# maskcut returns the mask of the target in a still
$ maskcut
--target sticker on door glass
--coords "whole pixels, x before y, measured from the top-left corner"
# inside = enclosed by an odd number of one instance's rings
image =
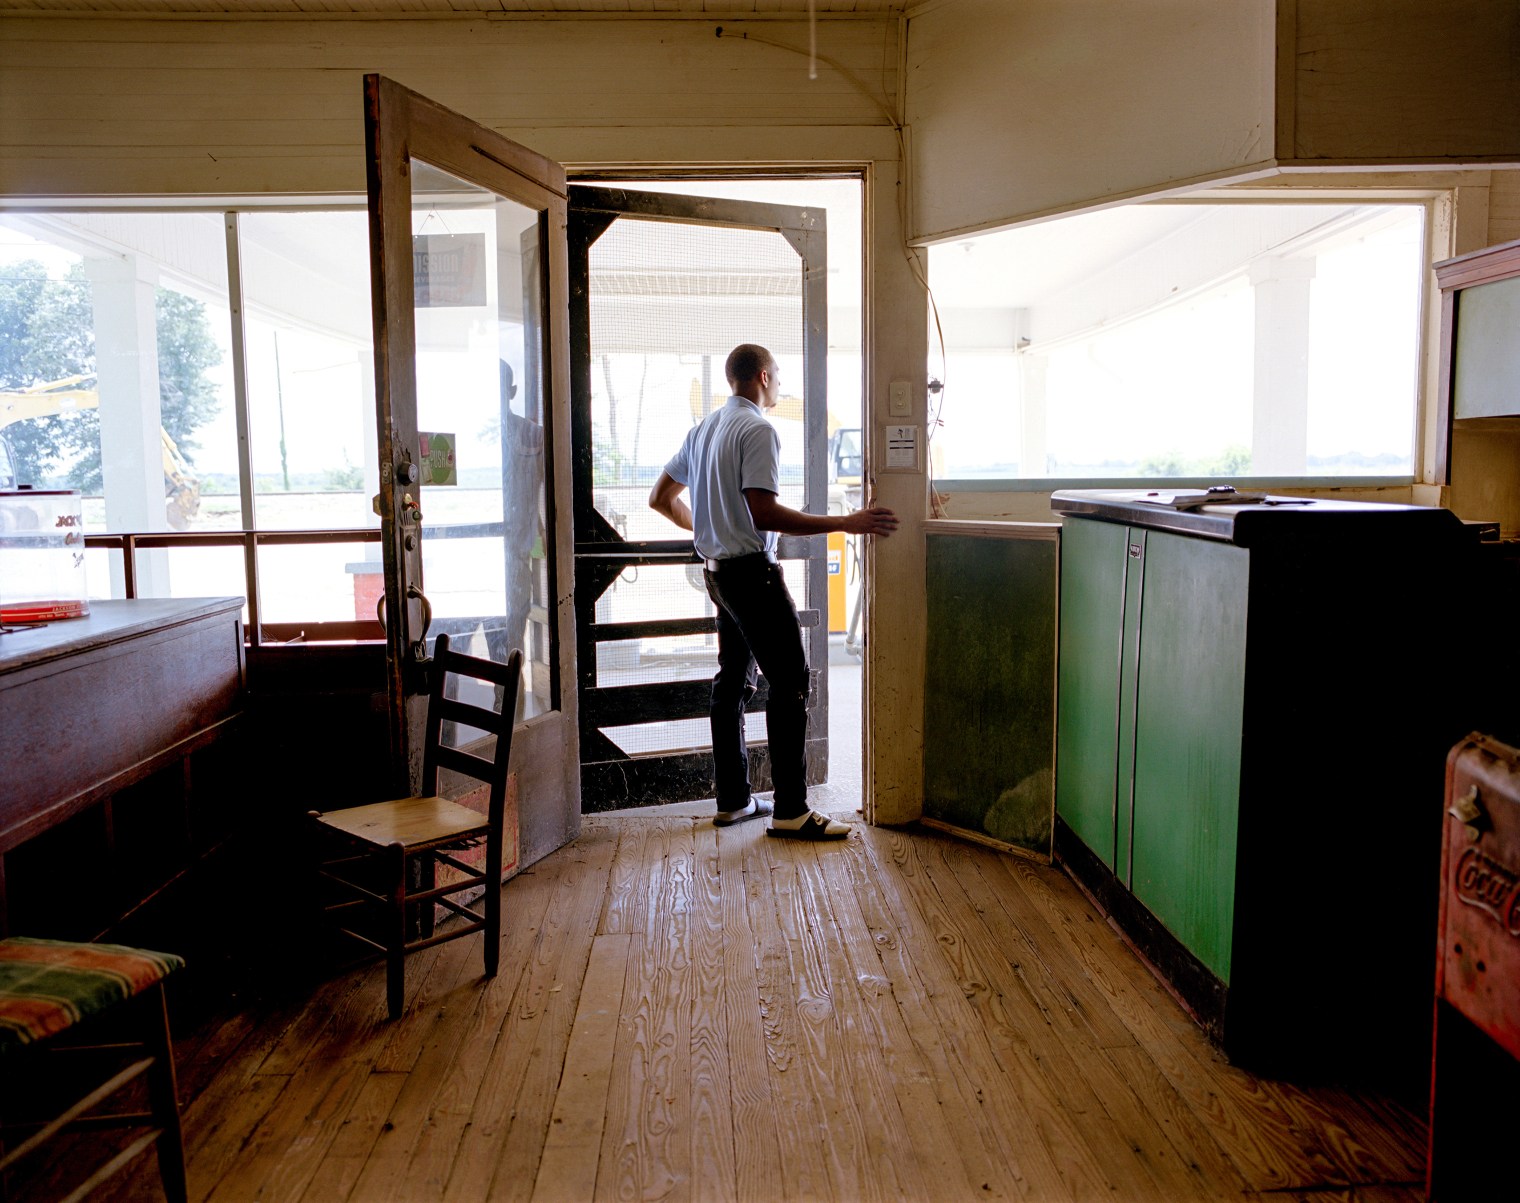
[[[484,233],[460,234],[418,234],[413,237],[414,306],[418,308],[483,306],[486,302],[487,251]]]
[[[455,456],[455,437],[454,433],[424,432],[419,434],[419,453],[421,461],[421,483],[429,485],[457,485],[457,468]]]

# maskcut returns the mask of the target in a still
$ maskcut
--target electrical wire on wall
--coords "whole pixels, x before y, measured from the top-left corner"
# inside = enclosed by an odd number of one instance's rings
[[[879,111],[893,131],[898,146],[901,184],[897,191],[898,226],[902,251],[913,277],[924,292],[933,321],[939,353],[940,373],[930,381],[926,401],[925,466],[928,479],[931,517],[944,517],[944,497],[934,488],[931,449],[935,431],[941,426],[947,362],[943,330],[933,292],[919,250],[909,242],[909,198],[911,194],[910,164],[905,127],[901,115],[894,112],[843,64],[817,52],[815,0],[809,0],[809,47],[805,49],[744,31],[732,32],[719,25],[715,31],[718,38],[738,38],[804,56],[809,59],[809,80],[817,80],[817,62],[826,64]],[[898,87],[898,104],[902,103],[902,88]]]

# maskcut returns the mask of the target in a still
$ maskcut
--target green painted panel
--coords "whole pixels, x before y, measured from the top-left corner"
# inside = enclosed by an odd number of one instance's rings
[[[1127,534],[1125,526],[1070,517],[1062,526],[1056,778],[1056,810],[1078,838],[1112,869],[1115,864],[1115,812],[1120,650],[1123,629]]]
[[[1249,553],[1233,545],[1151,531],[1146,541],[1135,751],[1135,803],[1131,889],[1137,898],[1223,982],[1229,982],[1234,907]]]
[[[1126,567],[1124,575],[1124,614],[1119,675],[1115,816],[1115,874],[1126,886],[1131,884],[1133,810],[1135,793],[1135,740],[1138,693],[1138,671],[1143,621],[1144,558],[1148,534],[1144,528],[1131,527],[1126,530]]]
[[[1054,539],[931,533],[927,539],[927,647],[925,725],[925,816],[1049,856],[1052,835],[1057,543]]]

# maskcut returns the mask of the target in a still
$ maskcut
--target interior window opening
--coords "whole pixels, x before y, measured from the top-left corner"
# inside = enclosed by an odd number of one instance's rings
[[[1148,202],[935,245],[929,249],[930,277],[944,335],[943,388],[930,456],[937,480],[962,483],[1001,481],[1032,488],[1142,480],[1405,484],[1414,477],[1426,265],[1424,204]]]

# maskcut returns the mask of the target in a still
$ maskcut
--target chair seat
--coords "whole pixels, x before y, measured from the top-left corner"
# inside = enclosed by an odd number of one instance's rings
[[[24,937],[0,939],[0,1054],[10,1047],[31,1044],[69,1028],[86,1017],[133,997],[185,965],[180,956],[109,944],[75,943]]]
[[[488,817],[479,812],[441,797],[426,796],[379,803],[323,813],[317,820],[326,826],[358,840],[382,847],[398,842],[410,849],[429,848],[479,836],[484,837],[489,829]]]

